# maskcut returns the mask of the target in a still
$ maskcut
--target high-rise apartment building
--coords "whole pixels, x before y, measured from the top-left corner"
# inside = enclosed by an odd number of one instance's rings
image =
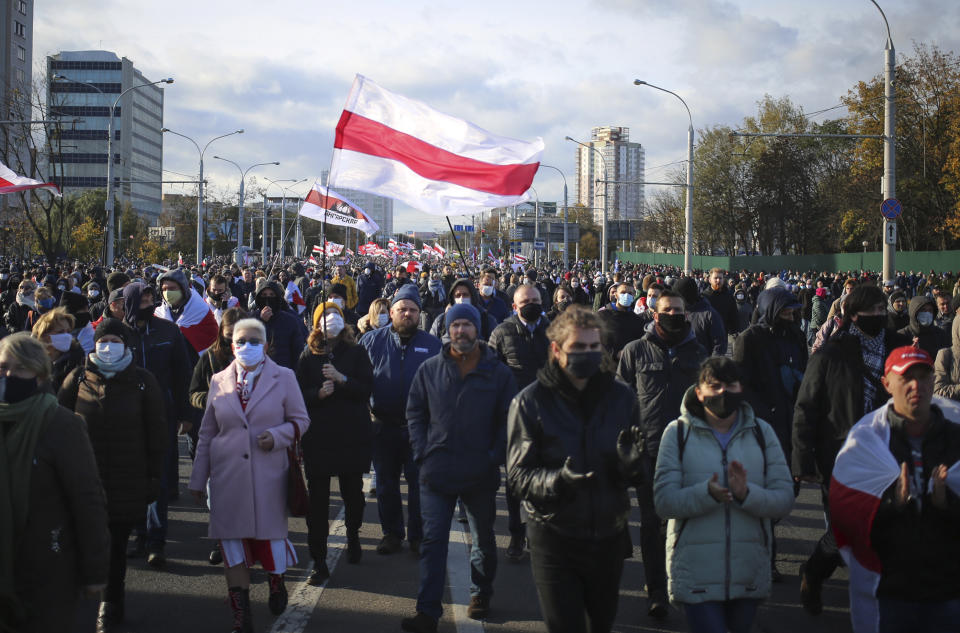
[[[380,231],[370,239],[388,238],[394,235],[393,224],[393,199],[356,190],[337,187],[333,187],[334,191],[344,196],[369,215],[380,226]],[[325,170],[321,174],[321,183],[326,187],[329,172]]]
[[[121,93],[131,87],[152,83],[126,58],[120,58],[110,51],[65,51],[47,58],[48,117],[62,119],[59,147],[54,147],[50,157],[52,179],[60,184],[65,195],[107,186],[107,142],[111,107]],[[162,204],[161,182],[162,178],[163,120],[164,90],[157,86],[147,86],[126,92],[114,112],[113,154],[115,195],[119,203],[118,212],[127,204],[151,222],[160,215]]]
[[[27,121],[33,119],[32,102],[33,0],[0,0],[0,119],[7,121]],[[3,162],[19,173],[30,176],[31,154],[27,137],[31,131],[31,126],[12,123],[0,124],[0,156]],[[20,206],[18,196],[1,196],[0,207],[5,211],[9,205]]]
[[[576,167],[576,201],[593,210],[594,222],[601,223],[604,204],[607,205],[608,220],[638,219],[642,217],[644,206],[644,174],[644,150],[640,143],[629,142],[629,127],[593,127],[590,142],[586,144],[589,148],[578,145]],[[598,184],[596,180],[607,181]]]

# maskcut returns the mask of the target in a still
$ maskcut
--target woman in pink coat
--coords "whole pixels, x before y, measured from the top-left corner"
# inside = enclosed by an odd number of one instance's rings
[[[269,607],[274,614],[282,613],[288,601],[283,576],[288,566],[297,562],[295,551],[288,538],[287,511],[288,460],[286,450],[294,441],[294,424],[302,434],[307,431],[309,420],[303,398],[293,371],[276,364],[265,355],[266,333],[262,323],[254,319],[242,319],[234,325],[232,343],[235,359],[227,368],[212,377],[189,488],[198,502],[202,502],[208,481],[210,492],[210,516],[209,537],[219,539],[234,619],[234,633],[251,633],[252,627],[249,598],[249,566],[258,561],[269,574],[270,588]]]

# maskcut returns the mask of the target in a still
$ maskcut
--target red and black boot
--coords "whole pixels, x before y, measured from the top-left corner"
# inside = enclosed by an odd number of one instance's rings
[[[249,594],[249,588],[233,587],[228,589],[230,605],[233,612],[234,620],[233,628],[231,633],[253,633],[252,617]]]
[[[288,602],[288,593],[285,584],[283,574],[272,574],[268,574],[269,582],[269,596],[268,603],[271,613],[275,615],[279,615],[283,613],[287,606]]]

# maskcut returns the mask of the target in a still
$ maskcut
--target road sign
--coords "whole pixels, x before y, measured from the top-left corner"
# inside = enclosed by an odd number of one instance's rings
[[[891,245],[895,245],[896,243],[897,233],[896,222],[887,221],[885,224],[885,243]]]
[[[902,213],[902,206],[899,200],[891,198],[883,201],[881,205],[881,214],[888,220],[896,220]]]
[[[474,226],[472,225],[466,225],[464,228],[466,232],[474,232]]]
[[[535,240],[534,243],[534,249],[539,250],[544,250],[545,248],[545,241],[543,240]]]
[[[454,231],[463,231],[463,225],[453,225]]]

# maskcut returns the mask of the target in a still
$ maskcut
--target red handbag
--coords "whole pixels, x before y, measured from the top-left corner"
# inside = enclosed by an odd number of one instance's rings
[[[295,517],[306,517],[309,506],[309,497],[303,472],[301,442],[299,427],[296,423],[291,422],[295,431],[294,443],[287,448],[288,462],[289,462],[287,500],[290,516]]]

